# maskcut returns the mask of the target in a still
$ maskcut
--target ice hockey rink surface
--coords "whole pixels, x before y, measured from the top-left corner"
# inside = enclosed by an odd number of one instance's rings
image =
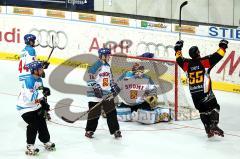
[[[51,141],[56,143],[56,151],[52,152],[47,152],[37,138],[36,146],[41,150],[37,157],[29,156],[25,155],[26,140],[25,133],[26,125],[18,113],[15,107],[18,93],[19,93],[19,83],[17,79],[17,61],[0,61],[0,66],[1,70],[0,79],[1,84],[0,87],[1,110],[0,121],[0,139],[1,143],[0,154],[0,159],[26,159],[30,158],[51,159],[129,159],[152,159],[156,158],[181,159],[240,159],[240,103],[239,105],[240,94],[229,93],[218,91],[214,91],[219,103],[221,107],[220,118],[220,122],[219,126],[225,131],[225,138],[215,137],[208,140],[200,120],[186,121],[175,121],[168,123],[160,123],[153,125],[144,125],[133,122],[120,122],[123,138],[117,140],[109,134],[105,119],[100,119],[98,128],[93,139],[89,139],[84,136],[85,121],[78,121],[73,125],[62,122],[54,116],[54,111],[51,111],[52,118],[52,122],[47,122],[51,136]],[[76,99],[73,104],[79,106],[81,101],[77,95],[63,94],[52,90],[52,94],[49,98],[49,104],[54,107],[55,102],[63,96],[71,96]],[[66,78],[67,82],[78,83],[77,78]],[[49,73],[54,66],[50,66],[50,69],[45,72]],[[189,93],[186,87],[186,93],[189,98]],[[45,81],[47,84],[47,78]]]

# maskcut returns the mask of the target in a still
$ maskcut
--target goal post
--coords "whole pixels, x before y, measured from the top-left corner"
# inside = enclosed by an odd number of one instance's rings
[[[166,107],[171,109],[171,115],[174,120],[188,120],[200,118],[198,112],[193,106],[189,104],[181,79],[181,73],[180,69],[177,64],[176,61],[157,58],[148,58],[136,56],[131,56],[123,54],[113,54],[111,60],[112,70],[115,80],[119,78],[124,72],[131,70],[132,66],[136,63],[140,64],[140,65],[144,66],[144,73],[150,77],[154,82],[157,88],[158,100],[158,105],[161,107]],[[121,95],[121,91],[119,96],[124,97],[124,94]]]

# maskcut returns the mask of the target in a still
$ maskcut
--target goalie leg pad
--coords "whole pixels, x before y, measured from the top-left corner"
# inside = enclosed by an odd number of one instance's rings
[[[158,114],[158,112],[154,110],[148,110],[138,109],[138,117],[137,121],[144,124],[153,124],[157,122],[157,119],[156,121]]]
[[[171,119],[171,109],[167,108],[156,108],[155,110],[158,114],[158,115],[157,118],[158,116],[157,122],[169,122]]]
[[[117,110],[117,115],[118,121],[124,121],[122,122],[128,121],[132,121],[132,115],[131,108],[127,108],[119,107],[115,110]]]

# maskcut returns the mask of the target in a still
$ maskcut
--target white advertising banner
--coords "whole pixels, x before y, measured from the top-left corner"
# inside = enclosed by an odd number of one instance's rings
[[[114,53],[121,52],[130,55],[139,55],[145,52],[151,52],[155,53],[156,57],[175,60],[175,56],[173,47],[178,38],[178,34],[164,31],[164,32],[155,30],[139,29],[127,27],[129,21],[126,19],[119,19],[115,18],[111,19],[112,23],[122,24],[124,26],[118,25],[107,25],[81,21],[61,19],[46,17],[35,17],[29,16],[0,14],[1,21],[0,30],[0,52],[11,53],[15,54],[20,52],[24,47],[23,36],[28,33],[33,33],[39,38],[39,45],[36,49],[38,55],[48,56],[51,49],[47,46],[51,46],[51,36],[54,35],[56,44],[56,48],[54,52],[53,57],[64,59],[68,59],[79,54],[90,54],[97,55],[97,50],[101,47],[106,46],[111,47]],[[236,84],[240,84],[240,72],[239,74],[240,66],[240,42],[235,40],[231,40],[226,54],[224,58],[212,71],[212,79],[218,81],[228,81]],[[184,41],[184,56],[188,57],[188,49],[192,46],[196,44],[199,48],[202,56],[208,55],[216,51],[218,48],[219,39],[213,38],[202,37],[191,35],[183,35],[182,38]],[[156,24],[149,25],[148,21],[143,23],[147,27],[159,27],[164,25]],[[86,19],[94,19],[94,16],[91,16]],[[87,18],[81,14],[79,18]]]

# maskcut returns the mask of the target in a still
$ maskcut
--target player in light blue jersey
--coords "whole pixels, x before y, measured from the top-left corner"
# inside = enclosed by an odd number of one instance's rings
[[[37,55],[34,47],[35,47],[36,36],[32,34],[26,34],[24,37],[24,41],[26,45],[24,49],[21,51],[20,56],[18,71],[19,71],[19,81],[22,81],[31,74],[28,67],[29,64],[34,61],[37,61]],[[49,63],[49,62],[44,61],[43,64],[43,68],[46,69],[48,67]],[[45,75],[44,73],[43,76]]]
[[[47,126],[45,116],[50,107],[48,103],[47,102],[46,97],[50,95],[50,89],[46,87],[43,86],[43,83],[41,77],[44,72],[42,63],[38,61],[34,61],[27,65],[31,74],[23,80],[23,85],[19,94],[17,104],[17,109],[19,112],[24,121],[28,124],[26,133],[27,139],[27,147],[26,154],[29,155],[36,155],[39,151],[39,149],[34,147],[35,142],[37,134],[40,141],[44,143],[44,147],[48,150],[52,150],[55,148],[55,144],[51,142],[50,141],[50,137]],[[42,90],[42,93],[39,91]]]
[[[113,93],[113,96],[116,96],[120,90],[119,89],[115,82],[114,84],[112,72],[110,66],[108,62],[109,62],[111,52],[110,49],[106,48],[102,48],[98,50],[99,55],[99,59],[88,69],[89,79],[87,82],[88,86],[87,96],[89,97],[89,109],[93,108],[99,102],[106,96],[112,93]],[[114,102],[114,98],[109,98],[111,99],[104,100],[102,104],[91,111],[89,112],[88,119],[86,127],[86,131],[85,136],[91,139],[97,127],[99,118],[101,113],[101,106],[106,114],[108,127],[109,127],[110,134],[112,134],[117,138],[122,137],[119,128],[119,124],[117,120],[117,116]]]

